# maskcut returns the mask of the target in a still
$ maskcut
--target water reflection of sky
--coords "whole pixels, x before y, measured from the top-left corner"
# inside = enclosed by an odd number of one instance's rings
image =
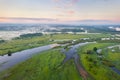
[[[11,67],[20,62],[24,61],[29,58],[34,54],[38,53],[42,51],[48,50],[52,48],[52,45],[46,45],[48,46],[44,46],[36,48],[26,50],[18,52],[12,54],[12,56],[4,55],[5,56],[0,56],[0,71],[2,71]]]

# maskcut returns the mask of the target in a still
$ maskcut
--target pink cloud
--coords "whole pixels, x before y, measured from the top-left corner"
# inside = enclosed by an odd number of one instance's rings
[[[71,14],[75,14],[75,11],[69,10],[71,11],[66,11],[66,13]]]
[[[55,15],[59,16],[58,15],[62,17],[65,16],[67,17],[68,16],[72,15],[76,13],[77,12],[73,10],[73,9],[75,5],[79,0],[52,0],[56,3],[55,6],[56,6],[55,9],[59,12],[61,12]]]

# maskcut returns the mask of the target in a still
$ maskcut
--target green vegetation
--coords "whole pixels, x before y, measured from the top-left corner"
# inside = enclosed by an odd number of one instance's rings
[[[29,38],[28,35],[23,35],[24,37],[27,36],[26,38],[19,38],[8,41],[1,43],[0,44],[0,55],[8,54],[10,52],[12,53],[23,50],[36,47],[44,45],[51,43],[53,43],[54,40],[60,40],[62,41],[57,41],[58,43],[62,42],[62,43],[66,43],[70,41],[71,42],[70,40],[78,39],[83,38],[91,38],[91,39],[95,38],[108,37],[111,35],[107,34],[103,35],[105,34],[75,34],[77,35],[73,34],[56,34],[48,35],[38,36],[38,34],[32,34],[32,36],[31,34]],[[82,42],[83,40],[79,41],[77,42]],[[67,42],[65,42],[63,41],[67,40]],[[37,35],[38,37],[35,36]]]
[[[26,34],[20,35],[20,38],[25,38],[38,36],[42,36],[44,34],[40,33],[32,33],[30,34]]]
[[[116,64],[115,63],[118,63],[116,62],[120,61],[120,54],[116,53],[115,52],[115,56],[114,53],[108,53],[110,52],[105,50],[107,49],[105,49],[107,46],[114,45],[113,43],[95,43],[93,44],[89,44],[85,46],[83,46],[83,47],[79,49],[79,53],[81,58],[81,62],[88,73],[94,78],[96,79],[94,80],[118,80],[120,79],[120,75],[113,71],[110,67],[113,66],[118,67],[120,69],[118,66],[120,66],[120,63]],[[102,49],[102,52],[100,54],[96,54],[96,52],[94,50],[95,47],[99,49]],[[86,54],[89,52],[87,51],[91,51],[90,54]],[[114,63],[113,62],[114,60]]]
[[[23,62],[16,66],[11,69],[7,70],[4,72],[0,74],[0,80],[83,80],[80,76],[74,64],[73,60],[68,61],[66,64],[62,65],[61,64],[61,63],[63,60],[65,56],[61,53],[60,54],[60,50],[55,48],[56,49],[54,49],[47,51],[43,52],[40,54],[38,54],[34,56],[30,59],[24,62]]]
[[[60,52],[60,49],[61,47],[57,47],[55,48],[41,53],[33,56],[33,57],[17,65],[12,68],[0,73],[0,80],[83,80],[81,76],[79,74],[76,68],[73,60],[70,60],[63,65],[61,64],[63,60],[65,57],[65,55]],[[92,77],[96,80],[118,80],[120,79],[120,75],[119,75],[110,68],[113,67],[114,67],[120,70],[120,51],[119,47],[115,47],[111,49],[107,49],[106,47],[112,45],[117,45],[115,44],[119,42],[112,43],[112,41],[108,42],[104,41],[101,41],[101,43],[92,43],[79,48],[78,50],[79,56],[80,54],[80,59],[81,63],[85,69],[90,75]],[[104,37],[111,37],[111,35],[109,34],[52,34],[48,35],[42,35],[37,36],[31,35],[22,35],[24,36],[28,36],[24,38],[19,38],[8,41],[7,41],[0,43],[0,55],[8,54],[11,55],[10,53],[11,53],[23,50],[40,46],[45,45],[52,43],[55,43],[66,44],[65,46],[61,46],[64,47],[67,51],[70,47],[71,46],[80,43],[80,42],[95,41],[95,40],[100,42],[100,38]],[[90,38],[90,40],[84,40],[80,38]],[[102,49],[102,51],[100,53],[96,51],[100,49]]]
[[[108,37],[112,36],[109,34],[55,34],[50,37],[53,39],[67,39],[71,40],[72,39],[73,40],[74,39],[87,38],[97,38]]]
[[[73,33],[80,32],[84,32],[86,31],[82,30],[79,28],[75,29],[77,28],[73,29],[65,28],[64,29],[56,30],[47,30],[47,32],[60,32],[64,33],[69,32],[75,32]]]
[[[120,69],[120,48],[119,47],[115,47],[113,48],[108,50],[109,55],[108,53],[107,57],[111,62],[115,64],[115,66],[119,71]]]
[[[50,43],[49,40],[49,38],[44,36],[40,37],[34,37],[21,39],[17,39],[4,42],[0,44],[0,55],[2,55],[15,52],[27,49],[36,47],[48,44]]]
[[[104,41],[101,40],[98,42],[103,43],[120,43],[120,40],[102,40]]]

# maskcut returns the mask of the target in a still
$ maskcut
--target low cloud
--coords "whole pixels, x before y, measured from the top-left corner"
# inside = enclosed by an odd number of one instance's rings
[[[60,20],[49,18],[27,18],[21,17],[23,18],[19,17],[0,17],[0,22],[26,22],[24,23],[29,22],[56,22]]]

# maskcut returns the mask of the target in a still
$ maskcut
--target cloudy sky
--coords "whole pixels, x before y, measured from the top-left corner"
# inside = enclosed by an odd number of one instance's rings
[[[61,22],[78,21],[76,22],[83,21],[107,21],[119,23],[120,21],[120,0],[0,0],[0,22],[4,22],[17,23],[21,22],[28,23],[42,23],[42,22],[46,23],[50,23],[57,22],[57,23]]]

